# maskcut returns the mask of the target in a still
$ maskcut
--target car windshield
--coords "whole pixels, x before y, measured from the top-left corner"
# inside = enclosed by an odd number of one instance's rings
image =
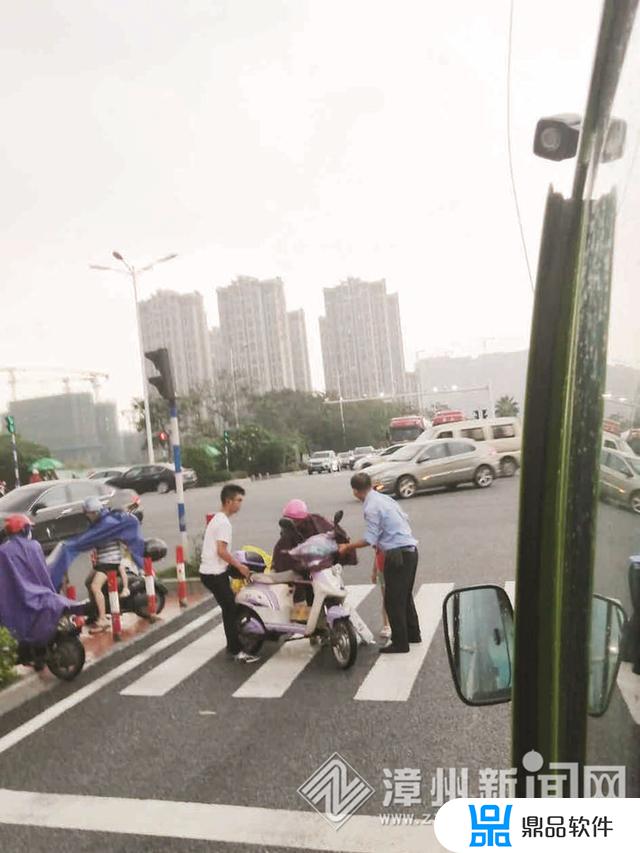
[[[332,454],[329,452],[315,452],[312,458],[319,459],[329,458]]]
[[[425,449],[426,445],[417,445],[419,446],[413,445],[408,445],[397,450],[392,454],[386,457],[385,461],[411,461],[421,450]]]
[[[0,512],[13,512],[28,509],[43,491],[41,487],[36,486],[32,487],[26,486],[8,494],[0,499]]]

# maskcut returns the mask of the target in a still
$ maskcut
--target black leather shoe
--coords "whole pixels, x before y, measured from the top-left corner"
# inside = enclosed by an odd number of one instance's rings
[[[418,639],[410,639],[409,642],[411,644],[418,644],[422,642],[422,640],[420,636]]]
[[[404,649],[396,646],[392,644],[392,643],[379,649],[379,653],[384,654],[409,653],[409,648]]]

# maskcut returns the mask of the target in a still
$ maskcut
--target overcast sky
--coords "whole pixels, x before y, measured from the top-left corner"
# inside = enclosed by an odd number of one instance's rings
[[[389,290],[399,292],[408,368],[419,350],[432,353],[448,347],[466,353],[527,344],[532,301],[509,181],[507,154],[507,60],[509,4],[506,0],[439,2],[431,0],[74,0],[25,0],[4,6],[1,31],[0,86],[3,131],[0,135],[2,323],[0,366],[55,364],[108,371],[111,378],[104,392],[123,408],[140,387],[133,299],[127,278],[88,270],[89,263],[108,264],[113,248],[140,265],[173,251],[179,258],[142,277],[142,297],[161,287],[204,293],[211,326],[217,322],[215,290],[239,274],[284,278],[288,307],[306,309],[314,382],[320,389],[322,376],[317,317],[323,310],[322,287],[335,285],[348,276],[387,280]],[[583,110],[601,5],[597,0],[515,0],[512,63],[512,132],[515,172],[529,254],[535,267],[544,200],[550,182],[567,190],[574,163],[555,164],[532,157],[534,123],[543,115]],[[8,396],[7,384],[0,374],[0,405]],[[25,382],[22,394],[44,389]]]

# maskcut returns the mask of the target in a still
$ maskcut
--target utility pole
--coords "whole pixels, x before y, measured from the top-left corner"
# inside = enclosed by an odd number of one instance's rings
[[[141,274],[154,268],[157,264],[169,261],[178,256],[174,253],[161,258],[139,269],[127,262],[119,252],[113,251],[112,256],[123,264],[126,269],[96,265],[89,265],[91,269],[115,272],[120,274],[129,275],[132,283],[136,313],[136,317],[143,393],[145,426],[147,444],[148,460],[151,464],[155,462],[148,392],[146,378],[145,360],[140,313],[138,298],[137,277]]]

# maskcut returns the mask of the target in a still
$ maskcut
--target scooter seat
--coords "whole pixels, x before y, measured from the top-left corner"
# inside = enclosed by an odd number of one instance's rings
[[[265,574],[261,573],[253,574],[252,579],[252,583],[270,584],[289,583],[293,583],[301,580],[300,575],[292,570],[275,573],[271,572]]]

